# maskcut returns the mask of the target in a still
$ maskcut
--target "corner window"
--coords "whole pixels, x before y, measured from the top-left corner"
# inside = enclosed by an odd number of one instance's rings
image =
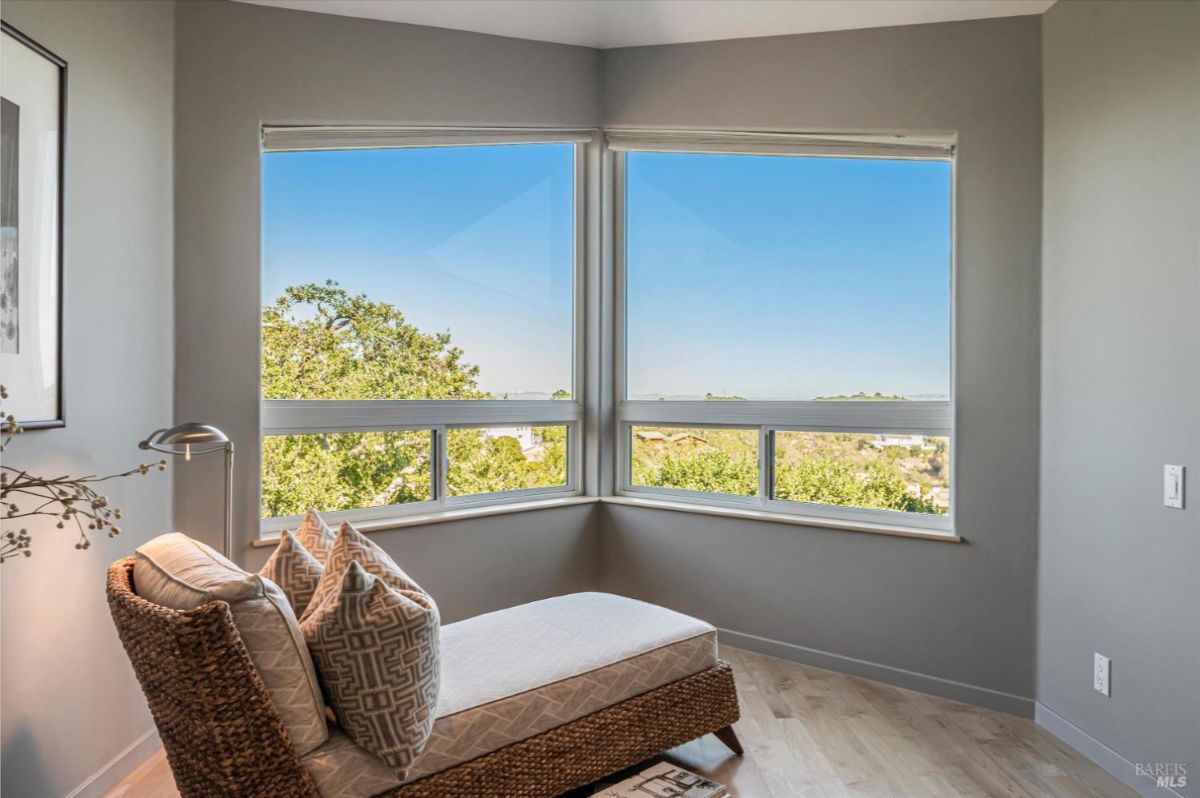
[[[623,142],[614,162],[619,310],[618,421],[620,492],[873,522],[949,530],[952,507],[951,319],[953,166],[950,151],[813,152],[771,148],[769,154],[710,146],[695,151],[651,141],[655,147]]]
[[[581,418],[576,361],[581,142],[509,140],[499,133],[491,141],[438,141],[336,142],[268,144],[262,158],[262,515],[269,526],[284,526],[311,506],[347,516],[432,510],[479,500],[500,501],[576,491],[576,430]]]

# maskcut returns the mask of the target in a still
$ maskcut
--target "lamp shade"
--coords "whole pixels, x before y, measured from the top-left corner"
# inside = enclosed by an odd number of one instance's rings
[[[152,433],[143,441],[139,443],[139,447],[169,453],[203,453],[223,448],[231,442],[227,435],[219,429],[211,425],[195,422],[187,422],[168,429],[159,429]]]

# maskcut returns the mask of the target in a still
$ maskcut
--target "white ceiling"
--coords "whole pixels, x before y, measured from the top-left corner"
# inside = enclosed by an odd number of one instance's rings
[[[390,21],[603,48],[702,41],[1037,14],[1044,12],[1056,0],[237,0],[244,2],[322,13]]]

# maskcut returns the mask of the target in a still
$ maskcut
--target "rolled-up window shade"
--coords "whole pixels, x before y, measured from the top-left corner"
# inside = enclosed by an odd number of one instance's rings
[[[762,154],[925,159],[950,159],[954,150],[954,137],[950,135],[812,134],[705,131],[626,130],[605,130],[609,148],[614,151],[705,152],[739,154]]]
[[[584,129],[484,128],[408,128],[386,127],[288,126],[264,126],[262,130],[262,148],[267,151],[292,151],[358,149],[384,149],[414,147],[460,146],[539,143],[582,143],[592,141],[597,131]]]

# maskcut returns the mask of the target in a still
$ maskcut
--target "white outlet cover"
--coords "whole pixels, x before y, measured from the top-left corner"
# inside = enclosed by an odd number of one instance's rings
[[[1101,654],[1095,652],[1094,657],[1094,689],[1105,696],[1111,696],[1110,669],[1110,659]]]

